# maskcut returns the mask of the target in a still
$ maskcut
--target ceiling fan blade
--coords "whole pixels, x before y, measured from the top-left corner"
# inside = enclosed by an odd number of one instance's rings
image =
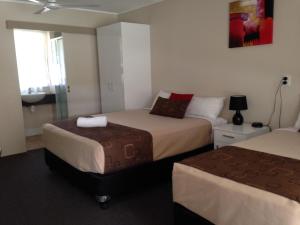
[[[52,9],[46,8],[48,7],[43,7],[43,8],[35,12],[34,14],[42,14],[47,12],[51,10]]]
[[[81,8],[88,7],[86,8],[100,7],[100,5],[94,4],[55,4],[59,7],[72,8]]]
[[[40,1],[36,0],[27,0],[30,2],[38,4],[44,4]]]
[[[56,10],[63,8],[91,8],[98,7],[101,5],[95,4],[71,4],[57,3],[56,0],[46,0],[48,1],[40,0],[28,0],[28,1],[39,4],[44,4],[43,8],[34,13],[35,14],[41,14],[45,13],[49,11]]]

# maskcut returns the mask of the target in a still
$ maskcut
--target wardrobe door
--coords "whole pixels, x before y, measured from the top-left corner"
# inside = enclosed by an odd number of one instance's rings
[[[97,34],[98,39],[100,78],[101,97],[102,111],[104,113],[111,112],[120,111],[124,110],[124,88],[122,76],[123,72],[122,62],[121,39],[121,24],[115,24],[105,27],[99,28],[97,29],[98,35]]]
[[[151,80],[151,70],[150,47],[150,29],[149,25],[139,24],[126,23],[122,23],[122,37],[124,73],[125,106],[126,110],[137,109],[141,109],[146,107],[149,103],[152,97]]]

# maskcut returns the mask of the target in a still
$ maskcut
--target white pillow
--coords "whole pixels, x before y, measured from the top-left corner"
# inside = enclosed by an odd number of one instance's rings
[[[169,97],[170,99],[171,93],[160,90],[158,94],[156,96],[151,106],[151,110],[152,110],[156,102],[159,97],[166,98],[168,99]]]
[[[190,104],[187,109],[185,116],[188,117],[197,118],[204,117],[212,119],[216,119],[219,116],[224,106],[225,97],[193,97],[193,98]]]
[[[295,124],[295,127],[299,129],[300,129],[300,114],[299,112],[298,118]]]

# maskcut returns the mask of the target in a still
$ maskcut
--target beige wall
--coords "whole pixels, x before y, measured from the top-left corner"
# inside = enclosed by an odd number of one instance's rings
[[[191,92],[205,96],[216,95],[228,96],[235,94],[246,94],[249,102],[249,110],[244,113],[247,121],[266,121],[271,111],[274,92],[282,74],[287,73],[292,75],[292,86],[283,90],[284,101],[283,122],[285,126],[293,124],[299,109],[300,85],[300,16],[299,12],[300,6],[300,0],[275,0],[275,23],[274,44],[270,45],[244,48],[228,49],[228,4],[232,0],[165,0],[164,2],[119,16],[119,21],[151,24],[152,64],[152,70],[153,88],[155,92],[160,89],[164,89]],[[232,115],[226,108],[224,114],[228,119]]]
[[[112,14],[104,14],[80,11],[68,10],[61,10],[42,15],[34,15],[33,12],[39,8],[31,5],[0,2],[0,67],[0,101],[1,105],[0,110],[0,144],[4,150],[4,155],[8,155],[23,152],[25,149],[24,136],[24,126],[23,115],[19,90],[17,70],[13,37],[13,31],[5,28],[5,20],[14,20],[34,22],[51,23],[64,25],[68,25],[90,27],[95,27],[106,24],[109,24],[117,20],[117,16]],[[73,42],[74,46],[86,44],[80,42]],[[82,57],[83,63],[86,59],[84,53]]]

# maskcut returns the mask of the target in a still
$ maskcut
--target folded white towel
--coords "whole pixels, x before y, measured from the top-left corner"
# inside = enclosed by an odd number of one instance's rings
[[[93,117],[89,118],[85,117],[79,117],[77,120],[77,127],[87,128],[100,127],[106,127],[107,125],[107,117],[105,116],[99,116],[97,117]]]

